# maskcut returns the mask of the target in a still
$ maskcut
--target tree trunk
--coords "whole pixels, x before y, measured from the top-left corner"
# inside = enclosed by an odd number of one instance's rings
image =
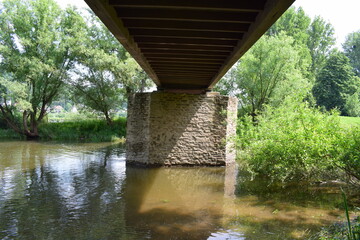
[[[25,110],[23,113],[23,125],[24,133],[27,139],[30,140],[37,139],[39,138],[38,129],[38,123],[37,121],[34,113],[30,113],[30,114]],[[28,119],[30,115],[30,129],[29,131],[28,124]]]
[[[253,101],[252,102],[252,103],[250,115],[252,118],[253,125],[256,125],[257,123],[257,117],[255,105]]]
[[[253,112],[250,114],[252,118],[252,121],[253,125],[257,125],[257,114],[254,112]]]
[[[111,126],[113,123],[110,117],[108,112],[106,112],[104,113],[107,123],[107,125]]]

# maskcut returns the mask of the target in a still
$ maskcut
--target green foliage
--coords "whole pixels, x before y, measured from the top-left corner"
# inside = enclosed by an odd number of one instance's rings
[[[282,102],[285,97],[299,91],[307,92],[309,88],[313,87],[316,77],[324,65],[331,49],[335,42],[333,27],[320,17],[315,17],[313,20],[300,8],[291,7],[282,16],[268,31],[238,62],[225,76],[223,81],[219,82],[215,89],[223,94],[235,95],[240,99],[241,111],[241,115],[248,114],[252,115],[255,121],[255,116],[260,113],[264,104],[269,104],[275,107]],[[356,109],[353,99],[349,99],[349,107],[353,113]],[[303,97],[312,102],[313,96],[309,94]]]
[[[297,9],[294,7],[290,7],[279,19],[268,31],[268,35],[277,35],[284,31],[288,36],[293,37],[297,43],[302,44],[306,44],[309,38],[307,31],[309,27],[311,22],[311,18],[307,15],[301,7]]]
[[[102,113],[105,117],[108,123],[111,124],[112,114],[116,108],[120,107],[127,99],[128,94],[138,91],[140,87],[138,86],[141,82],[145,85],[143,87],[149,86],[149,80],[146,74],[142,74],[142,71],[137,63],[126,52],[117,40],[99,20],[93,13],[87,18],[88,25],[85,30],[86,36],[83,40],[81,49],[77,52],[78,58],[77,66],[73,71],[75,76],[69,83],[72,87],[76,102],[80,103],[84,106]],[[142,75],[142,79],[138,79],[138,75]]]
[[[239,121],[237,137],[238,157],[238,161],[243,168],[252,172],[252,173],[267,176],[274,180],[287,181],[296,179],[309,180],[314,181],[323,178],[336,178],[340,177],[349,182],[358,185],[360,184],[360,126],[348,127],[344,128],[344,117],[339,117],[337,113],[323,113],[319,110],[311,107],[305,102],[300,102],[301,96],[296,101],[295,97],[289,97],[277,108],[267,106],[262,115],[258,117],[258,121],[255,126],[248,117],[243,118]],[[354,118],[350,119],[359,121]]]
[[[310,57],[311,64],[309,69],[310,75],[308,76],[311,80],[315,78],[326,62],[325,61],[332,47],[335,43],[334,30],[333,26],[325,21],[320,16],[316,16],[313,20],[308,16],[306,14],[302,8],[290,7],[270,29],[269,28],[268,35],[279,35],[280,33],[284,33],[289,36],[293,37],[295,41],[294,46],[298,46],[301,59],[306,59]]]
[[[117,40],[94,15],[90,14],[86,22],[75,9],[70,7],[65,10],[61,10],[54,0],[5,0],[1,2],[0,23],[0,70],[2,74],[0,78],[0,115],[7,125],[19,133],[31,138],[39,137],[38,126],[46,117],[49,107],[55,101],[61,99],[71,99],[70,93],[74,95],[74,99],[80,105],[103,113],[108,123],[111,124],[114,111],[123,105],[130,93],[142,90],[149,85],[148,78],[133,59],[129,57],[124,49]],[[62,107],[71,108],[68,103]]]
[[[291,37],[281,34],[278,36],[263,36],[243,57],[239,62],[237,66],[233,68],[223,82],[219,84],[218,88],[223,91],[237,96],[240,100],[240,104],[247,109],[249,109],[249,114],[255,116],[260,112],[265,104],[272,104],[276,105],[283,100],[285,96],[295,93],[302,89],[306,90],[307,82],[303,77],[300,69],[307,68],[300,64],[300,58],[298,50],[292,46],[294,41]]]
[[[115,141],[124,138],[126,133],[126,118],[120,118],[114,120],[112,125],[110,126],[103,120],[85,120],[73,122],[44,123],[39,126],[39,131],[42,139],[50,140],[54,140],[69,141],[69,140],[76,141],[93,141],[97,142],[102,141]]]
[[[326,61],[326,59],[329,54],[332,47],[335,43],[334,30],[333,26],[329,23],[325,22],[320,16],[316,16],[312,22],[307,32],[309,36],[307,43],[310,53],[312,60],[311,71],[314,75],[316,77],[321,69],[322,69]]]
[[[360,29],[359,31],[351,33],[346,37],[346,40],[344,44],[343,45],[344,52],[349,59],[350,59],[350,63],[351,65],[355,70],[358,76],[360,76]]]
[[[65,79],[69,78],[68,70],[73,66],[75,58],[74,49],[82,35],[81,29],[83,22],[79,14],[69,8],[64,11],[52,0],[20,1],[22,0],[6,0],[2,2],[2,10],[0,14],[0,69],[4,75],[0,80],[1,97],[0,104],[1,113],[8,123],[13,129],[30,137],[38,137],[37,126],[45,116],[47,107],[54,99],[58,95],[64,84]],[[20,112],[20,110],[23,114],[22,126],[19,126],[14,119],[15,112]]]
[[[7,139],[5,140],[14,139],[23,139],[23,136],[15,132],[14,130],[10,129],[4,129],[0,128],[0,139]]]
[[[359,98],[360,92],[358,89],[354,94],[350,95],[347,96],[346,101],[344,108],[345,108],[346,112],[347,115],[353,117],[359,117],[360,115],[360,100]]]
[[[287,181],[293,179],[309,179],[319,177],[324,173],[334,169],[333,156],[337,153],[338,149],[334,149],[334,144],[341,134],[342,130],[339,126],[339,121],[336,114],[324,114],[316,109],[310,108],[306,102],[300,102],[288,97],[280,107],[276,108],[268,106],[263,115],[259,117],[257,126],[252,125],[248,120],[242,120],[239,124],[238,146],[239,148],[238,154],[239,163],[253,172],[268,176],[275,180]]]
[[[79,113],[80,112],[74,113],[65,112],[57,113],[49,113],[47,116],[47,121],[45,122],[74,122],[79,121],[94,120],[98,120],[99,118],[100,117],[90,112],[86,111],[87,112],[83,112]]]
[[[328,110],[338,108],[344,116],[346,113],[346,109],[345,105],[348,97],[354,94],[358,89],[360,85],[359,79],[355,77],[352,68],[349,64],[349,60],[344,54],[337,51],[334,51],[329,58],[326,63],[326,64],[319,74],[317,78],[313,89],[313,93],[317,103],[320,106],[324,106]]]
[[[338,151],[337,160],[337,166],[344,170],[349,177],[349,181],[355,184],[360,184],[360,127],[354,127],[347,130],[342,137],[338,139],[336,147],[342,151]]]

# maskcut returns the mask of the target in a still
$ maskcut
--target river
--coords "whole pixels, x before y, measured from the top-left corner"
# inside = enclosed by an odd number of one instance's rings
[[[107,143],[74,143],[68,144],[56,143],[11,141],[0,143],[0,239],[153,239],[158,240],[167,239],[302,239],[317,231],[323,226],[338,220],[344,220],[343,211],[338,209],[342,203],[338,187],[333,187],[305,184],[294,184],[272,188],[268,187],[269,183],[265,180],[252,181],[247,174],[238,173],[237,168],[211,167],[135,168],[126,166],[124,149],[122,145]]]

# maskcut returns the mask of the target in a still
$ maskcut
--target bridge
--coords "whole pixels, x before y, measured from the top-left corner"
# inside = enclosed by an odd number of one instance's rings
[[[236,134],[237,99],[210,92],[212,88],[231,67],[268,29],[291,5],[295,0],[84,0],[88,5],[146,72],[157,86],[158,92],[136,94],[129,99],[127,133],[127,163],[150,165],[225,165],[234,161],[235,154],[233,145],[229,139]]]

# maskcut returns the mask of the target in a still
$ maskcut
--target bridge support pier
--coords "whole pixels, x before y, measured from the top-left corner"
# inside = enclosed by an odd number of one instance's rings
[[[155,92],[151,93],[139,93],[135,94],[129,98],[127,125],[126,156],[127,164],[154,166],[187,165],[203,165],[216,166],[227,165],[233,163],[235,159],[235,153],[234,142],[232,138],[236,133],[237,99],[232,97],[221,96],[217,93],[209,93],[198,95],[192,94],[161,92]]]

